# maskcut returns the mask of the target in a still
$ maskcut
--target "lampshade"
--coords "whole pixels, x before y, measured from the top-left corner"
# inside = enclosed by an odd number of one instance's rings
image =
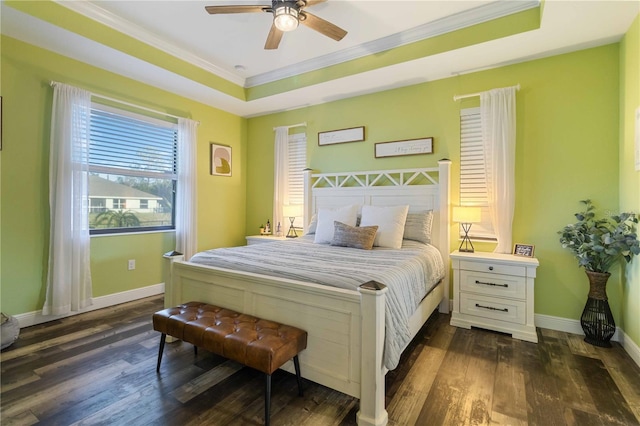
[[[288,5],[283,5],[281,6],[276,6],[276,9],[274,11],[274,25],[281,31],[286,32],[294,30],[298,27],[299,21],[299,13],[297,9]]]
[[[452,221],[460,223],[477,223],[481,221],[481,207],[458,206],[453,208],[453,216]]]
[[[292,205],[284,205],[283,208],[283,216],[286,217],[299,217],[303,215],[303,205],[299,204],[294,204]]]

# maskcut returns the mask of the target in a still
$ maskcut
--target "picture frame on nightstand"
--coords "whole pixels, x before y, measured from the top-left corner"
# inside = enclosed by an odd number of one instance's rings
[[[517,256],[530,257],[534,257],[534,253],[535,247],[534,245],[522,244],[518,244],[518,243],[514,245],[513,254]]]

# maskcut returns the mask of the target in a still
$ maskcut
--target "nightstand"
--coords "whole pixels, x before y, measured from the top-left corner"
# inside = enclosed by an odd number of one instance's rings
[[[452,262],[454,293],[452,317],[450,323],[455,326],[466,328],[477,327],[508,333],[514,338],[537,343],[537,336],[534,321],[534,283],[539,262],[536,258],[532,258],[512,255],[483,252],[466,253],[455,251],[450,256]]]
[[[283,241],[288,239],[284,236],[264,235],[254,235],[250,236],[246,236],[247,244],[247,245],[251,245],[263,243],[267,243],[277,241]]]

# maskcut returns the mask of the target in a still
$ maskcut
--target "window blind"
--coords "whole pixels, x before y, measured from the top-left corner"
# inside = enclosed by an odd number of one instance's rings
[[[460,206],[481,206],[481,222],[473,224],[469,233],[472,238],[481,239],[495,239],[495,235],[489,214],[484,146],[482,138],[481,115],[480,108],[461,109],[460,117]]]
[[[304,204],[304,177],[303,170],[306,166],[306,134],[302,133],[289,135],[289,156],[288,166],[289,182],[289,204]]]
[[[89,157],[90,157],[90,171],[102,173],[121,174],[130,176],[151,177],[175,179],[177,174],[177,131],[176,126],[169,123],[158,123],[151,121],[142,120],[100,109],[92,109],[91,114],[90,136],[91,140]]]

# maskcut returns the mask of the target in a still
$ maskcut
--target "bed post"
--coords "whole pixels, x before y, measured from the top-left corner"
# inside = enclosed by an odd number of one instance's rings
[[[383,352],[385,336],[385,294],[387,290],[386,286],[375,281],[371,281],[360,285],[359,290],[361,297],[361,368],[360,391],[360,409],[356,415],[358,426],[383,426],[387,424],[388,416],[385,406],[385,372],[383,364]]]
[[[175,287],[173,269],[174,261],[184,261],[184,255],[176,251],[172,251],[164,254],[163,277],[165,286],[164,291],[164,304],[165,308],[168,308],[176,306],[183,301],[178,300],[178,293]]]
[[[444,263],[445,275],[443,279],[443,288],[444,292],[442,302],[441,300],[439,311],[443,313],[449,313],[450,288],[450,263],[449,259],[450,249],[450,176],[451,160],[445,159],[439,161],[439,208],[440,212],[439,216],[440,220],[439,229],[439,248]]]
[[[313,170],[309,168],[305,168],[303,171],[304,187],[304,199],[303,222],[303,236],[307,233],[309,225],[311,220],[312,212],[312,182],[311,177]]]

